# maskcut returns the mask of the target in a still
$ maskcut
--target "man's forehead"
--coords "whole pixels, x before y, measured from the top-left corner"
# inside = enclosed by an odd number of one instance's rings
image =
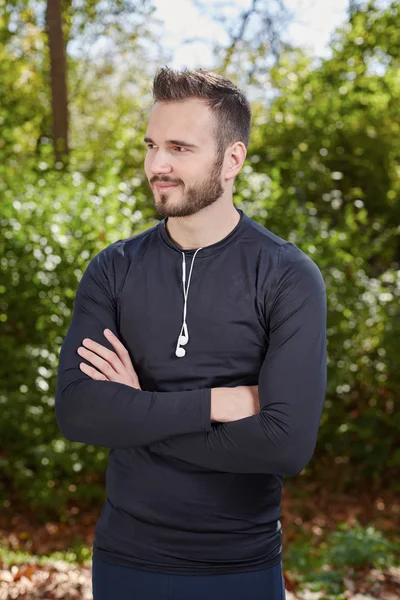
[[[197,99],[191,99],[186,101],[176,102],[158,102],[154,104],[150,114],[146,136],[153,138],[156,136],[162,138],[164,144],[171,140],[185,140],[193,144],[205,143],[213,137],[214,124],[211,111],[204,103]]]

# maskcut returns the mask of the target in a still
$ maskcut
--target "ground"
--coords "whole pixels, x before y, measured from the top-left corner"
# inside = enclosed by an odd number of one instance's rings
[[[24,600],[88,600],[92,598],[91,587],[90,550],[93,540],[94,527],[100,511],[82,512],[73,507],[66,523],[49,522],[42,524],[35,522],[35,515],[10,511],[0,516],[0,545],[3,550],[0,556],[0,600],[11,600],[16,598]],[[372,493],[344,494],[325,493],[318,486],[310,484],[300,490],[284,488],[281,519],[284,536],[284,556],[298,541],[299,536],[309,536],[309,545],[301,551],[312,555],[319,542],[330,531],[334,531],[338,523],[371,525],[379,531],[388,532],[400,532],[400,507],[395,495],[388,492],[377,495]],[[292,557],[283,562],[287,600],[323,600],[336,597],[345,600],[398,600],[400,596],[400,565],[378,568],[371,562],[356,568],[350,567],[340,571],[342,592],[336,596],[320,590],[315,591],[305,582],[299,582]],[[321,571],[334,572],[335,567],[328,564],[321,566]],[[68,552],[67,561],[57,558],[57,552]],[[40,558],[52,555],[51,559]]]

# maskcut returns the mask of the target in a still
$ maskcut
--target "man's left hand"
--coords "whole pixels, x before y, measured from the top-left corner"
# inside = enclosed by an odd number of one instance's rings
[[[128,351],[119,340],[111,331],[106,329],[104,334],[115,350],[115,352],[88,338],[83,339],[82,345],[77,349],[77,353],[97,368],[93,368],[84,363],[80,363],[80,369],[92,379],[116,382],[124,384],[133,387],[137,389],[141,389],[138,377],[132,364]]]

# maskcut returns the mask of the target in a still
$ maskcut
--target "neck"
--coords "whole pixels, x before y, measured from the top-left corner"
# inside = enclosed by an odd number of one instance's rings
[[[240,219],[240,215],[234,205],[226,206],[219,206],[216,203],[203,209],[196,214],[185,217],[168,217],[166,224],[166,228],[170,238],[181,250],[188,250],[200,248],[214,244],[225,238],[236,226]]]

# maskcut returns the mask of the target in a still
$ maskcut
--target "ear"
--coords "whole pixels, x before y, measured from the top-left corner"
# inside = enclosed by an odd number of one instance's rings
[[[228,180],[233,179],[240,171],[242,167],[245,160],[247,154],[247,150],[245,146],[242,142],[238,141],[233,144],[230,149],[228,155],[228,166],[225,172],[225,179]]]

